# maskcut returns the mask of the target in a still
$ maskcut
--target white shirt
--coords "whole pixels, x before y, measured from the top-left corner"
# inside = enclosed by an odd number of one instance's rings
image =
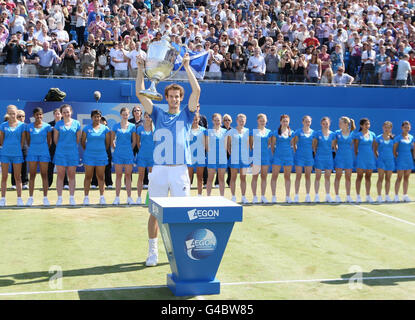
[[[132,51],[127,54],[127,56],[131,59],[130,62],[132,69],[136,69],[138,67],[136,61],[137,57],[139,56],[143,59],[145,60],[146,58],[146,54],[143,50],[139,49],[139,51],[135,50]]]
[[[362,60],[364,63],[365,64],[374,64],[375,62],[376,56],[376,52],[373,50],[372,49],[369,53],[366,49],[362,54]],[[365,59],[371,59],[366,61],[363,61],[366,60]]]
[[[209,68],[209,72],[221,72],[220,65],[215,63],[216,62],[212,62]],[[220,62],[223,60],[223,56],[219,53],[216,54],[212,53],[212,57],[216,60]]]
[[[114,67],[115,70],[128,70],[128,62],[116,62],[112,61],[112,63]],[[113,57],[114,58],[117,60],[122,60],[124,59],[124,55],[122,51],[120,50],[114,50],[112,53],[110,52],[111,61]]]
[[[260,55],[259,57],[253,56],[250,57],[248,61],[248,67],[247,65],[248,70],[251,70],[251,72],[265,74],[266,68],[265,60],[264,60],[263,56]]]
[[[411,71],[411,67],[408,61],[401,59],[398,64],[398,68],[397,73],[396,80],[407,80],[408,75]]]

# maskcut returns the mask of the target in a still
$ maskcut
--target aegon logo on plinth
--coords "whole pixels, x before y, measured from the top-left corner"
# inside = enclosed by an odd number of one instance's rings
[[[190,221],[197,219],[203,219],[207,220],[214,219],[217,217],[219,217],[219,209],[207,209],[209,210],[203,209],[194,209],[187,211],[188,216]]]
[[[213,254],[215,250],[217,245],[217,241],[215,235],[211,230],[207,229],[197,229],[187,236],[185,242],[185,249],[188,256],[193,260],[199,260],[204,259],[208,257]]]

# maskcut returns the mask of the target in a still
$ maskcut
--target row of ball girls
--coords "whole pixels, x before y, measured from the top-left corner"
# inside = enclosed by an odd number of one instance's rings
[[[197,174],[198,195],[202,195],[204,167],[207,167],[208,175],[206,190],[210,197],[214,177],[217,172],[220,195],[224,195],[226,170],[230,167],[230,187],[233,201],[235,201],[236,181],[239,172],[242,203],[246,203],[246,171],[251,165],[253,176],[251,184],[254,203],[269,203],[265,196],[269,167],[272,166],[271,188],[272,202],[276,202],[276,185],[279,172],[283,168],[287,203],[291,203],[291,172],[294,165],[296,171],[294,203],[299,202],[300,181],[304,171],[306,192],[305,202],[310,202],[311,174],[314,167],[316,173],[314,182],[315,202],[319,202],[320,181],[324,171],[326,202],[333,202],[330,193],[330,176],[334,167],[336,172],[334,187],[336,195],[334,202],[341,202],[339,195],[341,176],[345,173],[346,202],[351,202],[351,176],[356,156],[357,177],[356,182],[356,202],[361,202],[360,192],[362,180],[365,176],[366,202],[373,202],[370,196],[372,170],[378,169],[377,202],[383,202],[382,193],[383,183],[385,179],[385,201],[398,201],[400,185],[403,179],[403,201],[411,201],[407,194],[410,174],[414,166],[415,151],[413,135],[409,134],[411,127],[408,121],[402,123],[402,133],[395,137],[392,133],[392,122],[383,123],[383,133],[377,136],[370,130],[370,121],[365,118],[360,120],[360,127],[357,131],[353,119],[344,116],[339,119],[339,129],[335,132],[330,131],[330,120],[327,116],[320,120],[321,130],[315,131],[311,129],[311,116],[303,116],[303,127],[295,131],[290,128],[290,116],[281,115],[279,128],[274,131],[266,128],[267,118],[264,113],[257,116],[257,129],[251,130],[245,127],[246,116],[242,114],[237,115],[237,126],[231,129],[229,125],[222,126],[222,116],[216,112],[212,117],[213,129],[207,130],[199,125],[199,114],[195,115],[190,134],[190,150],[193,165],[189,165],[189,175]],[[92,123],[81,129],[80,122],[72,118],[72,107],[66,104],[59,108],[64,118],[52,127],[43,121],[43,110],[35,107],[33,114],[35,121],[27,125],[17,120],[17,108],[11,104],[7,109],[8,120],[0,125],[0,135],[2,174],[0,205],[4,207],[9,163],[14,166],[18,205],[24,205],[21,196],[21,182],[20,175],[23,158],[21,147],[26,140],[28,146],[27,161],[30,169],[29,196],[26,205],[33,205],[34,184],[38,163],[43,184],[43,205],[49,205],[48,194],[47,168],[50,161],[49,147],[53,138],[57,146],[53,161],[57,168],[57,181],[56,186],[58,197],[56,205],[62,205],[63,180],[66,172],[68,176],[70,197],[69,204],[75,205],[74,193],[76,168],[79,163],[78,143],[84,148],[83,163],[85,167],[84,192],[84,206],[89,204],[89,191],[94,169],[96,172],[100,195],[99,204],[106,204],[104,196],[104,172],[108,161],[107,150],[113,146],[112,162],[116,173],[116,196],[113,204],[119,204],[122,176],[124,170],[128,204],[140,204],[145,168],[150,172],[154,164],[153,146],[154,132],[151,116],[145,114],[144,125],[137,127],[128,121],[129,111],[126,107],[120,110],[121,122],[114,125],[111,131],[102,121],[102,114],[98,109],[91,112]],[[131,175],[134,160],[138,167],[137,200],[131,198]],[[392,172],[397,170],[394,200],[389,197]],[[261,176],[261,199],[256,196],[258,176]],[[136,144],[140,150],[135,160],[133,150]],[[229,115],[224,115],[224,121],[232,120]]]

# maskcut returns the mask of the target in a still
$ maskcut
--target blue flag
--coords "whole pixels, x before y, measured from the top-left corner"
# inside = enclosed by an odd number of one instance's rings
[[[207,51],[205,52],[196,52],[189,50],[186,51],[189,53],[190,58],[190,62],[189,64],[196,77],[196,78],[200,79],[204,78],[207,65],[209,57],[209,53]],[[185,48],[180,46],[175,43],[171,43],[178,51],[180,48],[180,54],[177,58],[175,63],[174,70],[177,70],[180,66],[182,62],[182,58],[186,52]],[[183,67],[180,71],[184,71]]]

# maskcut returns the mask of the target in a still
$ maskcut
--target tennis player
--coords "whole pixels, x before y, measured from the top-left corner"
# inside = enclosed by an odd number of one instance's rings
[[[188,136],[194,117],[195,112],[199,103],[200,91],[200,87],[195,76],[192,71],[189,64],[190,60],[189,55],[185,54],[183,58],[183,65],[186,71],[192,90],[187,106],[182,109],[179,107],[184,98],[184,88],[177,84],[171,84],[165,88],[165,98],[168,104],[168,111],[166,112],[153,104],[151,100],[140,94],[140,91],[145,89],[144,84],[144,61],[141,57],[137,57],[137,63],[138,67],[136,83],[136,94],[145,110],[151,117],[153,121],[155,129],[154,136],[154,149],[153,156],[154,164],[152,172],[149,175],[149,181],[148,192],[150,197],[162,197],[168,196],[169,190],[172,197],[182,197],[190,195],[190,182],[187,165],[191,163],[191,156],[189,146]],[[148,225],[149,247],[149,253],[146,262],[146,266],[156,266],[158,262],[158,226],[156,218],[150,214]]]

